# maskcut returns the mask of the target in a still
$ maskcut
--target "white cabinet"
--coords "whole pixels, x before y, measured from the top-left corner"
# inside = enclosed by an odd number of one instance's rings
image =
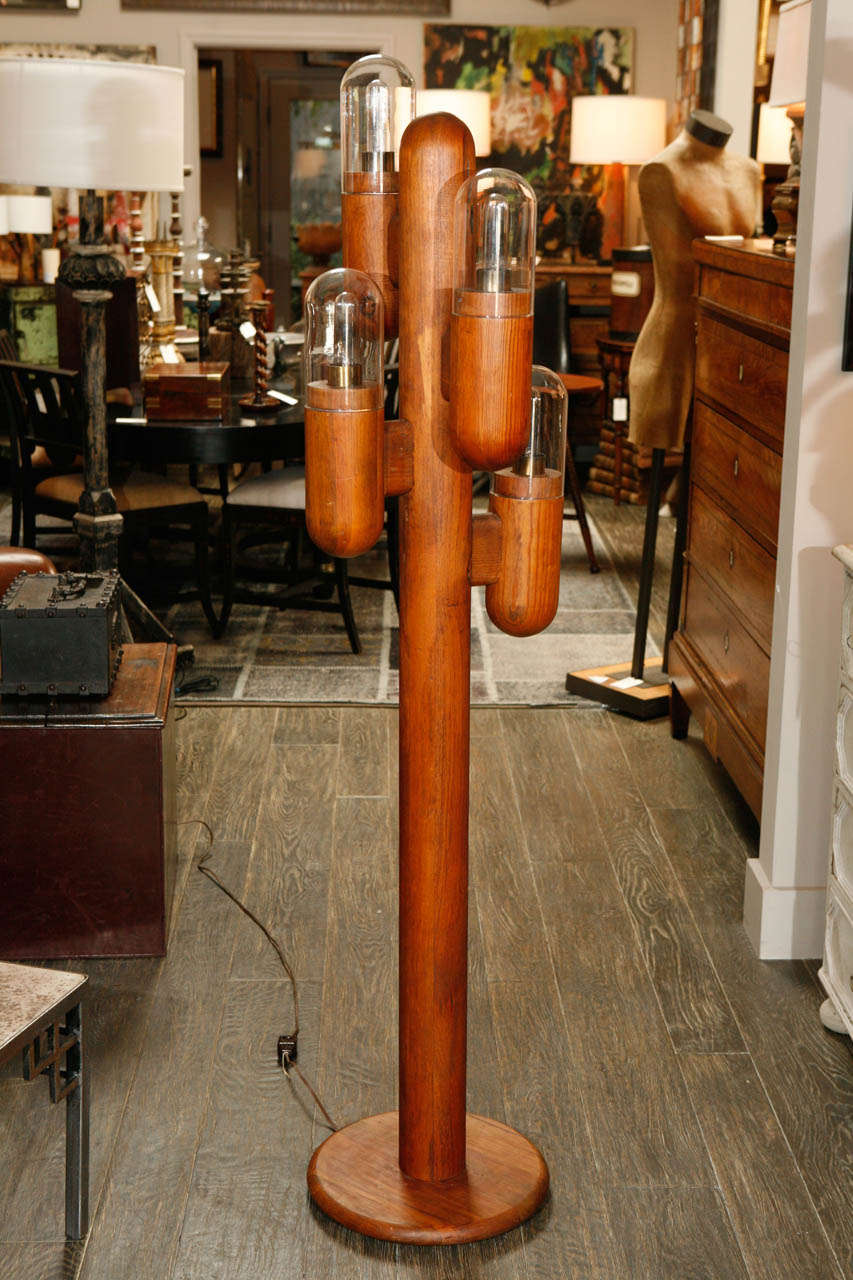
[[[831,1030],[853,1035],[853,545],[840,545],[833,552],[845,568],[845,583],[842,615],[840,675],[835,755],[830,867],[827,894],[826,924],[823,964],[818,974],[829,997],[821,1007],[821,1021]]]

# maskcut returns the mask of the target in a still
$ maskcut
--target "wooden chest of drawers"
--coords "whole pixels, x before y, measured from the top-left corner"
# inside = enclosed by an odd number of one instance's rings
[[[696,364],[685,577],[679,628],[672,641],[668,666],[674,684],[671,705],[673,735],[684,736],[691,712],[700,717],[707,749],[724,765],[757,817],[761,806],[793,274],[793,261],[776,257],[763,246],[748,241],[736,246],[697,241],[693,251],[697,265]]]

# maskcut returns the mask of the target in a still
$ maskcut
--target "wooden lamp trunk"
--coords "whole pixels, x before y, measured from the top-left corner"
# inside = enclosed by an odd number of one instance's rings
[[[456,449],[451,429],[452,382],[465,386],[465,368],[449,379],[448,343],[452,288],[451,232],[456,192],[474,170],[473,142],[464,124],[449,115],[433,115],[411,122],[402,139],[399,170],[399,256],[400,422],[384,424],[385,492],[400,494],[399,1110],[365,1118],[332,1134],[314,1153],[308,1169],[309,1191],[320,1208],[343,1225],[368,1236],[420,1244],[457,1243],[490,1237],[520,1224],[540,1207],[548,1191],[548,1171],[540,1152],[526,1139],[505,1124],[466,1113],[467,914],[471,585],[497,580],[501,561],[501,520],[495,513],[472,518],[472,468]],[[317,435],[306,469],[324,467],[323,445]],[[365,513],[373,507],[371,466],[357,483],[366,490]],[[377,289],[387,290],[388,268],[379,262]],[[339,475],[342,461],[336,456],[324,464]],[[315,525],[308,486],[308,527]],[[374,245],[366,257],[376,271]],[[344,245],[354,244],[344,227]],[[340,511],[353,511],[345,499]]]

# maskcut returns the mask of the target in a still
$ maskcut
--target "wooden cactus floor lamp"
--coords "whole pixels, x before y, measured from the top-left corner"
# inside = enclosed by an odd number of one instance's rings
[[[308,525],[313,539],[332,554],[357,555],[377,539],[384,493],[400,494],[400,909],[399,1110],[365,1118],[334,1133],[314,1153],[307,1173],[310,1193],[322,1211],[362,1235],[421,1244],[457,1243],[490,1237],[520,1224],[540,1207],[548,1191],[548,1171],[540,1152],[515,1129],[466,1112],[467,892],[471,586],[491,582],[489,610],[499,625],[523,635],[545,627],[556,609],[562,493],[560,442],[547,451],[548,405],[555,405],[564,432],[564,394],[544,379],[540,397],[545,407],[531,428],[532,241],[526,184],[509,174],[477,183],[471,134],[454,116],[433,114],[410,123],[400,145],[399,178],[386,159],[394,144],[379,144],[384,155],[369,157],[362,126],[353,153],[357,180],[347,185],[346,113],[344,127],[346,269],[319,277],[306,301],[306,456]],[[376,315],[399,312],[401,421],[382,425],[375,356]],[[472,518],[472,466],[481,466],[478,450],[507,477],[502,511]],[[355,88],[370,111],[371,66],[398,68],[400,79],[390,96],[399,103],[406,70],[388,59],[362,59],[344,78],[343,95]],[[484,265],[483,247],[450,251],[455,217],[462,230],[479,227],[500,270]],[[389,267],[369,228],[384,239],[399,217],[399,268]],[[533,562],[517,582],[520,547]],[[460,211],[457,194],[464,183],[471,204]],[[530,262],[512,244],[530,240]]]

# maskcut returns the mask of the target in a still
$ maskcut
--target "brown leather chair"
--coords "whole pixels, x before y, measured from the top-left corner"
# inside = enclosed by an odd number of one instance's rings
[[[28,548],[0,545],[0,595],[1,597],[13,580],[22,572],[31,573],[56,573],[52,560],[42,553]]]

